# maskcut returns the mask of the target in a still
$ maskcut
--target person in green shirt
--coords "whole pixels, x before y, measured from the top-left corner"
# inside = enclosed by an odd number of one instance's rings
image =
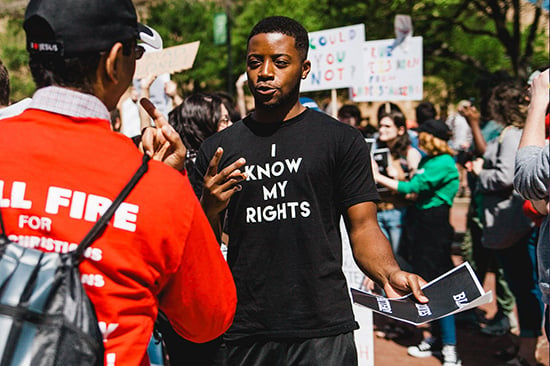
[[[419,148],[427,154],[422,159],[414,176],[408,181],[400,181],[381,175],[374,167],[374,177],[376,182],[394,191],[404,194],[416,194],[414,221],[411,234],[412,240],[409,251],[409,257],[413,272],[419,274],[429,282],[454,267],[451,257],[451,248],[454,232],[449,220],[450,209],[459,187],[459,176],[453,156],[454,152],[447,144],[452,132],[443,121],[431,119],[423,123],[419,128]],[[456,349],[456,332],[454,315],[450,315],[434,322],[431,335],[426,337],[419,345],[408,347],[408,354],[414,357],[428,357],[433,355],[435,351],[441,351],[444,366],[461,365]]]

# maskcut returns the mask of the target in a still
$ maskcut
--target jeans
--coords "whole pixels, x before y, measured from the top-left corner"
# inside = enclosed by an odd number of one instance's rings
[[[505,278],[516,299],[520,329],[520,337],[537,337],[541,335],[541,329],[544,309],[541,300],[541,293],[538,285],[536,265],[536,246],[538,229],[534,228],[531,232],[510,248],[495,250],[495,254],[504,271]]]
[[[383,233],[391,244],[394,255],[401,268],[405,270],[410,270],[410,266],[404,258],[399,254],[402,232],[404,213],[405,215],[406,207],[396,209],[384,210],[377,212],[377,217],[378,223]]]
[[[403,216],[405,209],[401,208],[397,209],[383,210],[378,212],[377,215],[378,222],[381,229],[384,234],[388,239],[392,247],[394,253],[397,254],[398,252],[401,237],[402,229],[402,224]]]
[[[434,321],[432,327],[433,332],[433,336],[440,339],[442,345],[456,345],[456,336],[455,315],[449,315]]]

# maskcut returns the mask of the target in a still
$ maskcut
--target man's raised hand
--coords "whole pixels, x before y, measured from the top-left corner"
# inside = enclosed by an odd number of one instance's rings
[[[169,123],[164,116],[153,104],[148,98],[143,98],[139,100],[141,105],[153,120],[156,128],[150,127],[143,128],[140,148],[144,153],[149,154],[152,158],[163,162],[179,171],[183,170],[185,166],[185,160],[187,151],[179,135]]]
[[[246,162],[244,158],[240,158],[220,171],[218,173],[219,164],[224,150],[219,146],[210,162],[206,173],[204,177],[204,184],[201,202],[204,210],[208,216],[217,215],[226,208],[232,195],[241,189],[240,183],[248,177],[239,169],[244,166]]]

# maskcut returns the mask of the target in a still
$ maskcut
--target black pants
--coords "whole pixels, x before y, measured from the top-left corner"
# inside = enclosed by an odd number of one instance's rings
[[[352,332],[330,337],[307,339],[278,340],[276,341],[267,340],[242,343],[226,343],[227,359],[227,366],[356,366],[358,363],[356,348]]]
[[[454,230],[449,221],[450,206],[444,205],[437,207],[419,210],[415,210],[414,225],[412,228],[412,238],[410,246],[407,250],[409,251],[410,262],[414,272],[420,275],[427,281],[431,281],[454,267],[451,257],[451,249],[454,232]]]
[[[165,349],[170,361],[170,366],[225,366],[223,347],[223,335],[209,342],[203,343],[195,343],[187,340],[178,335],[173,329],[167,319],[160,313],[157,322],[157,328],[161,331],[165,346]]]

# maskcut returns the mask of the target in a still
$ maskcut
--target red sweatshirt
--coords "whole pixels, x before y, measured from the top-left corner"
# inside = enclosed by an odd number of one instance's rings
[[[146,350],[158,309],[164,310],[178,334],[194,342],[205,342],[222,334],[231,325],[236,305],[236,291],[231,274],[223,258],[213,233],[187,178],[175,170],[157,161],[151,161],[148,171],[119,208],[105,232],[85,253],[86,259],[81,265],[82,281],[96,310],[105,345],[105,366],[148,364]],[[74,249],[131,177],[141,162],[141,155],[129,138],[111,131],[109,121],[97,118],[74,118],[30,108],[19,116],[0,121],[0,203],[8,237],[23,245],[49,251],[65,252]]]

